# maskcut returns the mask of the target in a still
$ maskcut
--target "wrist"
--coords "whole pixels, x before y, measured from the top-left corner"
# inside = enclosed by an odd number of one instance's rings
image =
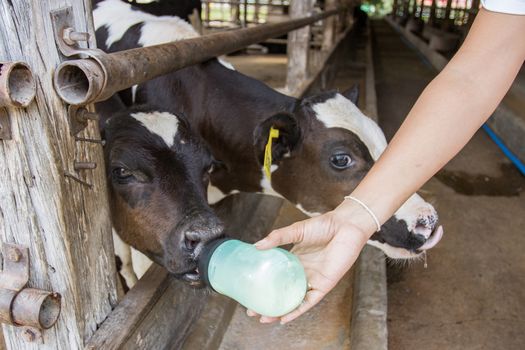
[[[346,199],[332,212],[335,217],[335,222],[337,222],[341,229],[352,227],[356,228],[360,235],[360,240],[365,243],[377,230],[377,226],[371,215],[358,203],[349,199]]]

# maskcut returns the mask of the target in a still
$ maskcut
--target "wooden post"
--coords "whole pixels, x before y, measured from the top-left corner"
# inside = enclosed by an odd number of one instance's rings
[[[52,81],[52,72],[62,59],[55,44],[50,12],[71,5],[76,30],[91,33],[90,47],[95,46],[90,0],[18,0],[14,1],[0,1],[0,60],[26,62],[31,68],[37,82],[36,99],[25,109],[8,107],[7,112],[11,120],[12,140],[0,140],[0,241],[28,245],[30,253],[30,286],[60,293],[62,297],[61,315],[56,325],[50,329],[42,332],[42,339],[27,343],[20,327],[3,326],[7,349],[81,349],[116,304],[116,275],[102,149],[100,145],[76,141],[70,132],[66,107],[54,92]],[[96,122],[90,122],[88,128],[78,136],[91,139],[100,138]],[[95,162],[97,169],[74,171],[74,161]]]
[[[445,11],[445,15],[444,19],[446,24],[450,18],[452,2],[452,0],[447,0],[447,3]]]
[[[253,0],[254,2],[253,7],[254,5],[254,13],[253,22],[258,23],[259,23],[259,15],[260,7],[259,0]]]
[[[294,93],[307,78],[308,74],[308,63],[310,36],[310,26],[306,26],[288,34],[288,47],[287,45],[288,63],[286,85],[287,92]],[[292,0],[290,4],[290,16],[292,19],[306,16],[310,14],[313,7],[314,0]]]
[[[411,13],[414,18],[416,16],[417,8],[417,0],[414,0],[414,3],[413,4]]]
[[[335,35],[334,31],[336,30],[335,25],[335,16],[332,16],[325,19],[324,24],[323,39],[322,46],[322,50],[325,51],[330,50],[333,44],[335,39]],[[325,0],[325,11],[335,9],[337,6],[337,0]]]
[[[409,10],[410,0],[404,0],[403,12],[403,16],[401,17],[408,17],[409,15]]]
[[[468,12],[468,19],[467,24],[468,28],[470,28],[479,10],[480,2],[480,0],[473,0],[471,6],[471,7]]]
[[[431,24],[435,23],[436,13],[437,0],[432,0],[429,17],[429,23]]]
[[[393,1],[392,10],[392,14],[395,19],[397,16],[398,6],[399,0],[395,0]]]
[[[232,22],[236,24],[236,25],[240,25],[240,0],[230,0],[230,6],[231,18]]]
[[[209,27],[210,23],[210,7],[211,5],[209,1],[206,1],[205,3],[204,20],[207,26]]]
[[[424,8],[424,0],[421,0],[420,3],[419,11],[417,17],[419,17],[422,21],[422,17]]]
[[[244,0],[244,6],[243,23],[243,27],[248,27],[248,0]]]

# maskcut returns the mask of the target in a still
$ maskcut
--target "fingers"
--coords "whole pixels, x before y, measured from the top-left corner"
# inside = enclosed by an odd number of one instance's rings
[[[255,247],[262,250],[276,247],[291,243],[298,243],[302,241],[304,236],[304,221],[302,221],[283,228],[272,231],[267,237],[255,243]]]
[[[280,324],[285,324],[297,318],[317,304],[324,296],[325,294],[319,291],[315,290],[310,290],[306,295],[304,302],[297,308],[293,311],[281,317]]]
[[[246,314],[250,317],[260,316],[259,322],[262,323],[270,323],[281,320],[277,317],[262,316],[252,310],[248,309],[246,310]]]
[[[277,317],[273,317],[261,316],[260,321],[260,323],[272,323],[280,320],[281,319]]]

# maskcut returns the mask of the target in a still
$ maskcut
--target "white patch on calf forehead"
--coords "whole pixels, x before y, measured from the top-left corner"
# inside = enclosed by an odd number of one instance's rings
[[[175,115],[165,112],[150,112],[146,113],[142,112],[136,113],[131,113],[131,116],[142,123],[150,132],[159,136],[160,136],[169,147],[172,147],[174,143],[174,139],[178,131],[179,120]]]
[[[317,118],[328,128],[332,128],[336,127],[346,129],[352,132],[358,136],[368,149],[373,159],[377,160],[386,147],[387,143],[384,134],[377,124],[371,119],[366,116],[349,100],[340,94],[336,94],[336,96],[321,103],[314,104],[313,108]]]
[[[199,36],[190,24],[178,17],[174,16],[156,16],[140,11],[133,10],[131,5],[120,0],[106,0],[97,4],[97,8],[93,11],[95,30],[105,26],[108,31],[108,37],[106,40],[106,47],[110,47],[114,43],[121,39],[129,28],[136,24],[144,22],[139,43],[141,46],[147,46]]]

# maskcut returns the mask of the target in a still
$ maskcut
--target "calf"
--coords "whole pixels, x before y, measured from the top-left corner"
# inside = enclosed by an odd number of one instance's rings
[[[386,147],[385,137],[377,125],[355,106],[357,92],[354,88],[342,94],[330,92],[302,99],[286,96],[258,81],[233,70],[223,62],[213,59],[149,81],[122,94],[127,102],[146,102],[161,105],[171,111],[187,115],[193,129],[205,139],[214,157],[222,163],[211,174],[210,198],[212,202],[237,191],[258,192],[283,197],[295,204],[299,209],[311,216],[331,210],[341,202],[344,195],[351,193]],[[95,25],[99,46],[107,51],[116,51],[141,46],[147,46],[199,35],[177,17],[157,17],[136,11],[129,5],[116,0],[104,0],[98,4],[94,12]],[[398,211],[368,243],[381,249],[391,258],[409,258],[417,256],[424,250],[432,248],[442,237],[442,227],[436,229],[437,214],[431,205],[415,194]],[[264,150],[271,126],[280,130],[280,136],[275,140],[272,153],[271,179],[266,175],[263,166]]]
[[[118,108],[118,98],[114,97],[110,100],[97,105],[97,110],[101,115],[101,130],[105,141],[104,152],[113,226],[121,239],[135,248],[179,278],[196,285],[200,282],[196,261],[205,242],[222,235],[223,225],[208,205],[206,191],[209,180],[209,173],[213,162],[205,144],[199,137],[191,132],[189,125],[184,118],[149,106],[139,106],[128,109]],[[116,250],[125,260],[125,253],[116,239]],[[133,284],[128,272],[126,284]]]

